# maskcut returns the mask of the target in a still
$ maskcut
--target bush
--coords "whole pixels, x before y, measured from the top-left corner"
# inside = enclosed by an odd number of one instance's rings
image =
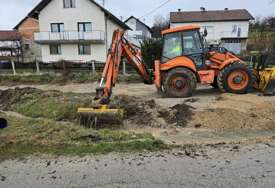
[[[161,39],[145,39],[141,44],[141,51],[144,63],[146,64],[148,68],[153,69],[154,69],[154,61],[157,60],[161,59],[162,52],[163,46],[163,40]]]
[[[249,37],[248,44],[248,51],[262,51],[274,49],[275,45],[275,32],[252,32]]]

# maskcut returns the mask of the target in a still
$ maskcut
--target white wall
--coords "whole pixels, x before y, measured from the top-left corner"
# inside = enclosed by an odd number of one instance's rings
[[[136,31],[136,26],[137,24],[136,19],[132,18],[130,19],[125,23],[134,31]]]
[[[111,44],[112,40],[113,34],[114,31],[119,28],[122,29],[122,28],[112,21],[111,20],[107,20],[107,45],[108,45],[107,47],[109,48]]]
[[[210,22],[182,23],[171,23],[171,27],[183,26],[193,24],[201,26],[203,29],[203,27],[207,27],[208,29],[208,35],[206,39],[209,41],[218,40],[219,40],[222,38],[235,38],[237,37],[237,33],[232,33],[233,27],[236,26],[241,28],[241,38],[246,38],[248,37],[249,27],[249,22],[247,21],[233,21],[231,22]],[[204,29],[200,30],[203,32]]]
[[[39,16],[40,30],[41,31],[51,31],[51,23],[60,23],[60,22],[64,23],[65,30],[68,31],[77,31],[77,22],[92,22],[92,26],[93,30],[100,30],[104,31],[105,29],[104,16],[104,12],[102,11],[95,5],[88,0],[77,0],[76,3],[76,8],[63,8],[63,0],[52,0],[41,12]]]
[[[46,31],[47,32],[51,31],[51,23],[64,23],[64,27],[65,31],[78,31],[78,22],[92,22],[92,30],[96,30],[105,31],[105,15],[103,11],[97,6],[88,0],[76,0],[76,8],[63,8],[63,0],[52,0],[41,12],[39,16],[40,32]],[[106,44],[91,44],[91,55],[78,55],[78,44],[61,44],[62,51],[62,55],[50,55],[49,45],[42,45],[42,61],[47,62],[58,61],[62,59],[66,60],[75,61],[88,61],[93,60],[105,62],[106,58]],[[108,32],[107,30],[108,42],[108,48],[111,42],[112,36],[114,30],[119,27],[117,24],[112,21],[108,20],[107,24]]]
[[[132,30],[130,30],[126,32],[126,36],[129,41],[137,46],[140,46],[140,42],[142,42],[142,40],[141,39],[137,39],[138,36],[143,36],[145,38],[150,38],[152,37],[150,31],[144,25],[139,22],[134,18],[132,18],[125,22]]]

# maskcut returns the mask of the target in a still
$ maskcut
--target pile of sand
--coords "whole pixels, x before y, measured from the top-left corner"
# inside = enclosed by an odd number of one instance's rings
[[[250,94],[246,95],[223,94],[222,96],[217,98],[217,99],[214,103],[210,105],[209,109],[202,111],[197,111],[193,113],[192,120],[189,124],[189,126],[197,126],[218,131],[227,130],[253,129],[266,130],[275,130],[275,102],[269,102],[265,101],[263,97],[258,96]]]

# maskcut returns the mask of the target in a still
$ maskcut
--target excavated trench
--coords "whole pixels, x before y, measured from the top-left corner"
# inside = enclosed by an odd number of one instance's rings
[[[77,122],[77,117],[76,113],[78,107],[93,107],[93,96],[90,94],[82,94],[64,93],[57,91],[44,91],[33,88],[14,88],[16,89],[11,89],[0,91],[0,110],[5,111],[14,111],[33,118],[47,118],[56,120]],[[185,127],[192,118],[192,107],[185,104],[179,104],[170,108],[164,108],[160,106],[153,100],[145,100],[140,98],[123,95],[123,96],[115,96],[110,105],[111,108],[120,108],[125,110],[125,123],[136,125],[140,127],[144,127],[148,126],[153,127],[159,127],[164,128],[170,125]]]
[[[129,96],[125,95],[115,96],[110,105],[113,108],[121,108],[125,110],[125,116],[124,125],[128,125],[139,128],[147,127],[160,128],[178,127],[197,128],[201,128],[217,132],[224,131],[237,131],[242,129],[275,131],[275,101],[264,101],[264,98],[252,94],[244,95],[238,95],[224,94],[216,98],[218,99],[210,104],[208,108],[204,109],[195,109],[185,103],[181,103],[169,108],[158,104],[153,100],[147,100],[143,98]],[[0,91],[0,110],[5,111],[14,111],[29,117],[36,118],[46,118],[58,121],[67,121],[76,122],[77,118],[76,112],[78,107],[93,107],[93,98],[92,94],[85,94],[65,93],[58,91],[44,91],[33,88],[17,88]]]

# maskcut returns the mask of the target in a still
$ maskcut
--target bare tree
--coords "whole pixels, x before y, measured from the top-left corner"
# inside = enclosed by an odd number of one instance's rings
[[[155,38],[160,38],[161,36],[161,31],[165,29],[168,29],[170,26],[170,20],[169,16],[165,17],[161,15],[156,15],[158,16],[155,16],[153,25],[152,30],[154,39]]]

